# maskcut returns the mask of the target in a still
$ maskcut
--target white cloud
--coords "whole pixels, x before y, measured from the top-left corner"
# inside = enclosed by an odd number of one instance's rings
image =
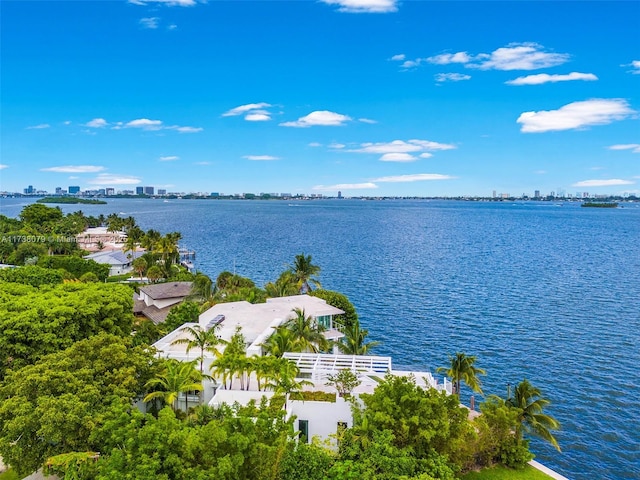
[[[26,129],[45,129],[50,128],[50,125],[45,123],[44,124],[40,124],[26,127]]]
[[[255,111],[249,112],[244,118],[248,121],[267,121],[271,120],[271,117],[269,112],[264,110],[257,110]]]
[[[468,66],[485,70],[493,69],[506,71],[513,70],[532,70],[556,66],[566,63],[570,59],[570,54],[548,52],[544,51],[544,47],[538,44],[529,42],[530,43],[513,43],[505,47],[499,48],[489,54],[479,54],[473,59],[475,63],[469,63]]]
[[[369,182],[367,183],[345,184],[338,184],[329,186],[319,185],[312,187],[313,190],[342,190],[365,189],[374,189],[379,187],[374,183]]]
[[[572,183],[572,187],[602,187],[611,186],[628,185],[636,183],[631,181],[620,179],[603,179],[601,180],[590,180],[580,181],[573,184]]]
[[[68,179],[71,180],[75,180],[81,178],[77,176],[69,176]]]
[[[594,81],[598,80],[596,75],[589,73],[570,72],[572,73],[562,75],[558,74],[553,75],[543,74],[530,75],[516,78],[516,79],[505,82],[505,84],[518,86],[523,85],[537,85],[547,83],[553,83],[557,82],[581,80],[586,81]]]
[[[518,118],[516,122],[522,124],[521,131],[525,133],[534,133],[563,130],[576,129],[593,125],[602,125],[627,118],[637,113],[629,107],[625,99],[591,99],[584,101],[570,103],[557,110],[523,112]]]
[[[420,159],[421,158],[430,158],[434,155],[433,154],[426,152],[419,154]]]
[[[352,119],[351,117],[337,113],[324,110],[326,111],[315,111],[303,117],[300,117],[298,120],[281,123],[280,126],[304,128],[314,126],[341,126]]]
[[[397,0],[320,0],[324,3],[331,5],[337,5],[340,12],[353,13],[388,13],[397,11]]]
[[[412,162],[418,159],[414,156],[407,153],[386,153],[380,157],[380,161],[391,162]]]
[[[346,147],[346,145],[344,144],[339,143],[335,142],[333,142],[327,146],[330,148],[335,149],[342,149]]]
[[[168,6],[177,6],[186,7],[195,6],[200,1],[196,0],[129,0],[129,3],[142,6],[147,5],[160,4]],[[204,3],[205,3],[205,0],[200,0]]]
[[[391,142],[367,143],[362,143],[360,148],[349,151],[363,153],[382,154],[389,153],[404,153],[424,151],[447,150],[457,148],[453,145],[424,140],[413,139],[407,141],[399,140],[395,140]]]
[[[322,145],[321,143],[317,142],[312,142],[308,144],[308,146],[313,147],[321,147]]]
[[[393,55],[390,59],[392,61],[404,61],[406,57],[405,54],[395,54],[397,55]]]
[[[449,81],[455,82],[468,80],[472,77],[469,75],[457,73],[440,73],[435,75],[434,76],[436,82],[441,83]]]
[[[94,128],[100,128],[104,127],[108,125],[108,123],[105,119],[101,118],[95,118],[87,123],[83,126]]]
[[[179,27],[175,24],[171,24],[167,26],[167,30],[168,30],[172,31],[177,29]]]
[[[205,161],[201,161],[199,162],[195,162],[194,165],[198,165],[203,166],[210,165],[211,163],[212,162]]]
[[[634,60],[629,64],[624,64],[620,66],[626,67],[628,66],[632,67],[632,69],[627,71],[629,72],[628,73],[636,74],[640,74],[640,60]]]
[[[233,108],[222,114],[223,117],[230,116],[236,116],[248,113],[254,110],[261,110],[272,106],[271,104],[263,102],[259,103],[254,103],[243,105]]]
[[[616,144],[618,145],[614,145],[607,147],[610,150],[631,150],[633,154],[634,153],[640,153],[640,144]]]
[[[199,127],[183,126],[168,126],[170,127],[166,127],[166,129],[175,130],[179,132],[180,133],[197,133],[203,131],[203,128]]]
[[[453,54],[447,53],[434,56],[426,58],[429,63],[441,65],[456,63],[464,64],[470,62],[471,58],[467,52],[458,52]]]
[[[159,161],[163,162],[176,161],[181,157],[173,155],[171,156],[163,156],[159,157]]]
[[[133,120],[124,125],[124,127],[129,128],[141,128],[145,130],[158,130],[162,128],[162,121],[158,120],[152,120],[144,118]]]
[[[0,164],[0,170],[2,170],[8,168],[9,166],[5,164]]]
[[[532,173],[536,174],[541,175],[547,174],[547,171],[545,170],[537,170]]]
[[[65,166],[60,166],[44,168],[40,169],[42,171],[62,173],[94,173],[99,172],[105,170],[105,167],[101,166],[87,165],[69,165]]]
[[[160,19],[159,17],[144,17],[139,20],[140,25],[144,28],[149,29],[157,29]]]
[[[268,161],[277,160],[280,158],[278,157],[267,155],[247,155],[242,157],[243,158],[254,161]]]
[[[359,118],[358,121],[363,123],[370,124],[375,124],[379,123],[375,120],[366,118]]]
[[[109,174],[99,174],[98,176],[90,180],[86,183],[93,185],[132,185],[141,183],[141,179],[137,177],[127,175]]]
[[[69,121],[64,121],[63,124],[65,125],[69,125],[73,122]]]
[[[457,178],[449,175],[435,174],[412,174],[408,175],[390,176],[378,178],[373,180],[375,182],[386,183],[384,182],[395,183],[423,181],[446,180]]]
[[[408,70],[416,67],[420,65],[422,61],[422,59],[417,58],[419,59],[411,60],[407,60],[402,63],[400,67],[404,70]]]

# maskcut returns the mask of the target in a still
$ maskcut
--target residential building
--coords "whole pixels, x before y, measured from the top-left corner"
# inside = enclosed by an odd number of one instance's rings
[[[144,187],[138,186],[136,188],[136,195],[143,195],[144,193]]]
[[[190,295],[192,287],[192,282],[169,282],[141,287],[139,293],[134,295],[134,314],[147,317],[155,323],[159,323],[164,322],[171,308],[175,305],[183,301]]]
[[[110,187],[108,188],[106,188],[105,191],[107,196],[110,196],[115,194],[115,189]]]
[[[144,188],[144,194],[149,195],[154,195],[154,187],[152,186],[147,186],[145,187]]]
[[[109,276],[120,275],[132,272],[133,271],[132,264],[133,261],[143,255],[146,252],[142,251],[128,252],[126,253],[121,250],[113,250],[109,251],[99,251],[86,256],[83,258],[93,260],[98,263],[109,265]]]
[[[160,356],[185,361],[199,359],[200,349],[186,350],[186,345],[182,343],[175,344],[177,340],[191,338],[182,328],[199,326],[204,329],[216,328],[219,337],[228,342],[239,327],[245,339],[247,356],[261,356],[265,353],[263,345],[277,328],[296,315],[293,309],[300,309],[317,324],[325,327],[324,335],[327,339],[338,340],[344,336],[338,329],[333,317],[344,312],[319,298],[307,295],[296,295],[287,297],[271,298],[264,303],[254,304],[244,301],[218,304],[200,315],[198,323],[186,324],[170,333],[153,345]],[[328,376],[336,374],[344,369],[354,371],[361,383],[351,393],[356,397],[362,393],[372,393],[382,377],[388,374],[407,376],[412,374],[423,388],[434,388],[451,393],[451,384],[445,380],[441,385],[429,372],[393,371],[391,357],[344,355],[335,350],[333,354],[285,352],[284,357],[295,363],[299,369],[298,377],[313,384],[304,390],[337,393],[334,387],[327,385]],[[296,416],[294,427],[301,432],[301,437],[309,440],[315,436],[330,440],[339,429],[352,426],[353,422],[350,404],[336,394],[335,402],[293,400],[287,397],[285,403],[287,417]],[[249,377],[248,388],[242,389],[237,381],[226,385],[218,380],[204,380],[203,401],[211,406],[239,403],[244,404],[273,396],[275,392],[258,390],[255,374]],[[215,358],[213,353],[204,352],[203,370],[209,374]],[[182,395],[178,401],[187,403],[199,401],[198,395]],[[218,349],[223,352],[225,345],[219,345]]]
[[[80,187],[78,186],[69,186],[68,189],[68,193],[73,195],[81,193],[80,192]]]
[[[157,190],[158,195],[166,195],[167,191],[166,189],[158,189],[158,192]]]

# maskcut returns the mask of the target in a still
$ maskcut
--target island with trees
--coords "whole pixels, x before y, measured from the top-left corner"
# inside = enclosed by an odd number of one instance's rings
[[[146,250],[134,270],[154,281],[192,281],[190,298],[172,308],[164,323],[133,316],[134,285],[93,281],[105,273],[84,260],[77,246],[20,242],[25,235],[48,236],[77,233],[91,224],[107,223],[107,218],[95,219],[78,212],[64,216],[60,210],[36,204],[25,207],[18,220],[0,216],[0,235],[12,241],[2,242],[2,261],[19,267],[0,270],[0,456],[19,478],[41,468],[62,478],[93,479],[222,479],[335,480],[359,479],[453,480],[497,467],[510,469],[515,478],[531,478],[527,464],[533,457],[528,444],[533,434],[560,448],[553,434],[561,425],[544,411],[550,403],[541,390],[524,378],[506,399],[490,394],[480,405],[480,415],[470,415],[469,409],[460,405],[459,394],[463,386],[481,393],[481,376],[485,374],[476,357],[457,351],[441,369],[455,385],[452,391],[425,387],[415,376],[380,375],[370,393],[356,394],[361,378],[351,369],[338,370],[327,378],[324,391],[314,391],[289,357],[291,353],[338,352],[356,357],[373,355],[380,341],[372,341],[347,296],[320,288],[319,269],[310,255],[301,254],[273,281],[259,288],[251,279],[222,271],[214,281],[202,273],[190,273],[179,267],[175,248],[180,235],[141,230],[132,222],[113,215],[110,226],[128,230],[126,251]],[[338,341],[327,340],[322,327],[302,310],[294,310],[261,344],[263,355],[248,355],[244,332],[237,328],[227,340],[220,337],[219,324],[204,327],[198,323],[199,316],[214,306],[237,301],[259,306],[268,300],[299,295],[314,296],[342,313],[333,319],[340,334]],[[292,402],[333,405],[350,404],[352,421],[328,440],[306,438],[288,409]],[[215,405],[204,403],[206,383],[213,377],[221,389],[265,392],[262,400]],[[169,333],[182,333],[176,344],[191,354],[189,362],[158,355],[150,346]]]

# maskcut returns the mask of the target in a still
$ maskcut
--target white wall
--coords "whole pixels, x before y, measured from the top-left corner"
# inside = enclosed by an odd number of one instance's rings
[[[335,445],[335,434],[337,433],[338,422],[345,422],[348,428],[353,427],[353,420],[351,410],[351,404],[340,397],[336,397],[336,403],[327,402],[290,400],[287,404],[287,411],[297,417],[294,424],[294,428],[297,433],[298,429],[298,420],[307,420],[309,431],[309,441],[316,436],[321,440],[330,439],[331,444]]]

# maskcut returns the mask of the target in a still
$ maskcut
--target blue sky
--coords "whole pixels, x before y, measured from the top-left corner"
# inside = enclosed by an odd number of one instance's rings
[[[556,192],[640,193],[640,4],[636,2],[496,2],[443,2],[378,0],[272,1],[125,0],[121,1],[2,1],[0,191],[20,191],[28,185],[50,191],[60,187],[132,189],[148,185],[179,192],[278,192],[359,195],[491,195],[493,191],[515,195]]]

